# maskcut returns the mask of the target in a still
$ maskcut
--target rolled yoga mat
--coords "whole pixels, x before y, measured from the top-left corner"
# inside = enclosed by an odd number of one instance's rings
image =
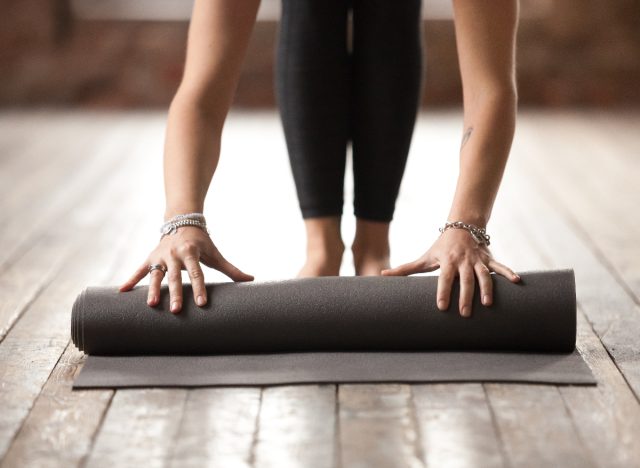
[[[523,272],[517,285],[493,273],[494,301],[488,308],[481,304],[476,290],[471,318],[462,318],[458,312],[459,280],[455,280],[449,310],[440,312],[436,306],[437,276],[387,277],[324,277],[265,282],[207,284],[208,304],[201,308],[194,304],[190,286],[185,284],[183,311],[178,314],[169,313],[169,290],[163,285],[160,305],[152,309],[146,304],[147,286],[139,286],[123,294],[113,287],[89,287],[82,292],[73,304],[71,333],[74,344],[89,355],[73,388],[246,385],[267,385],[299,383],[496,381],[571,384],[595,384],[594,377],[576,350],[576,295],[573,269]]]

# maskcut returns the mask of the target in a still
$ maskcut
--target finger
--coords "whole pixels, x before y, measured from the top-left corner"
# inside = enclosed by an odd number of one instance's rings
[[[465,317],[471,317],[473,297],[475,288],[475,280],[473,268],[463,263],[459,268],[460,284],[459,307],[460,314]]]
[[[416,273],[429,272],[433,271],[439,268],[439,264],[431,264],[425,267],[425,262],[422,260],[417,260],[396,267],[382,270],[381,274],[385,276],[404,276],[414,274]]]
[[[208,258],[204,253],[202,256],[202,260],[206,265],[219,271],[226,275],[234,281],[253,281],[255,277],[242,271],[225,259],[222,255],[218,253],[215,259]]]
[[[120,286],[119,291],[123,292],[131,290],[135,285],[145,277],[148,273],[149,264],[145,261],[142,265],[141,264],[131,277],[124,283]]]
[[[174,313],[180,312],[182,305],[182,296],[183,292],[182,289],[181,266],[179,263],[174,261],[168,264],[168,271],[167,273],[169,285],[170,301],[170,311]]]
[[[437,290],[437,305],[439,309],[443,311],[448,309],[449,305],[452,286],[456,273],[454,269],[449,264],[441,265],[441,272],[438,279]]]
[[[489,268],[505,277],[513,282],[517,282],[521,279],[519,275],[515,273],[512,269],[494,260],[490,260],[489,264]]]
[[[149,306],[155,306],[159,303],[160,297],[160,293],[161,283],[165,275],[163,271],[159,269],[154,269],[150,274],[150,281],[148,291],[148,295],[147,302]]]
[[[489,268],[485,264],[481,263],[477,263],[474,268],[475,272],[477,276],[480,288],[481,299],[482,305],[488,306],[492,304],[493,300],[493,282]]]
[[[189,256],[184,258],[184,263],[190,278],[195,302],[199,306],[204,306],[207,301],[207,294],[204,279],[204,275],[200,265],[199,259],[194,256]]]

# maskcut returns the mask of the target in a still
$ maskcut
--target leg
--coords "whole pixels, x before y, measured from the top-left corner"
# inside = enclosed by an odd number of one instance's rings
[[[355,239],[352,247],[357,274],[379,274],[380,270],[389,266],[389,250],[388,233],[408,154],[421,93],[422,68],[421,1],[417,0],[404,0],[400,2],[390,2],[386,0],[354,0],[353,72],[352,88],[353,122],[354,213],[358,219]]]
[[[348,7],[346,0],[284,0],[277,54],[276,88],[283,127],[300,207],[307,231],[307,263],[301,272],[300,276],[338,275],[344,247],[340,234],[340,221],[343,205],[343,190],[348,134],[350,59],[347,49],[347,29]]]
[[[355,267],[355,274],[359,276],[375,276],[380,275],[382,270],[390,267],[390,257],[389,234],[390,222],[373,221],[362,218],[356,218],[356,234],[351,248]]]

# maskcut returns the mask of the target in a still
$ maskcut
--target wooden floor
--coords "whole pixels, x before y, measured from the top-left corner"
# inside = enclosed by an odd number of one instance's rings
[[[59,466],[131,466],[390,467],[399,466],[630,467],[640,465],[640,112],[520,112],[514,147],[489,227],[495,257],[521,271],[540,268],[573,267],[577,277],[579,308],[579,349],[598,379],[598,387],[503,384],[375,385],[312,385],[253,388],[166,389],[70,391],[72,381],[84,359],[69,341],[71,303],[85,285],[120,283],[155,245],[164,205],[161,172],[165,113],[84,113],[46,111],[0,111],[0,458],[2,467]],[[303,259],[304,237],[279,122],[273,113],[235,113],[229,118],[223,143],[223,155],[206,207],[214,238],[224,255],[260,280],[294,276]],[[414,259],[430,246],[447,214],[457,169],[462,116],[454,111],[423,114],[418,124],[392,230],[393,264]],[[348,246],[354,230],[351,206],[346,204],[343,232]],[[342,274],[353,274],[350,256],[345,257]],[[207,269],[207,281],[223,280],[221,274]],[[352,200],[351,178],[346,179],[346,200]]]

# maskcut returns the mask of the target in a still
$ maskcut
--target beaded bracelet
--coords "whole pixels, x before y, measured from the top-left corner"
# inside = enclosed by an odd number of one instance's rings
[[[204,215],[201,213],[189,213],[177,215],[163,223],[160,229],[161,235],[161,239],[167,235],[176,233],[178,228],[184,226],[192,226],[199,227],[208,234],[210,234],[206,226],[206,221]]]
[[[457,221],[453,222],[446,222],[444,226],[438,229],[442,233],[451,228],[458,229],[463,229],[467,230],[478,244],[484,244],[488,246],[490,245],[490,236],[486,232],[485,228],[483,228],[470,224],[465,223],[461,221]]]

